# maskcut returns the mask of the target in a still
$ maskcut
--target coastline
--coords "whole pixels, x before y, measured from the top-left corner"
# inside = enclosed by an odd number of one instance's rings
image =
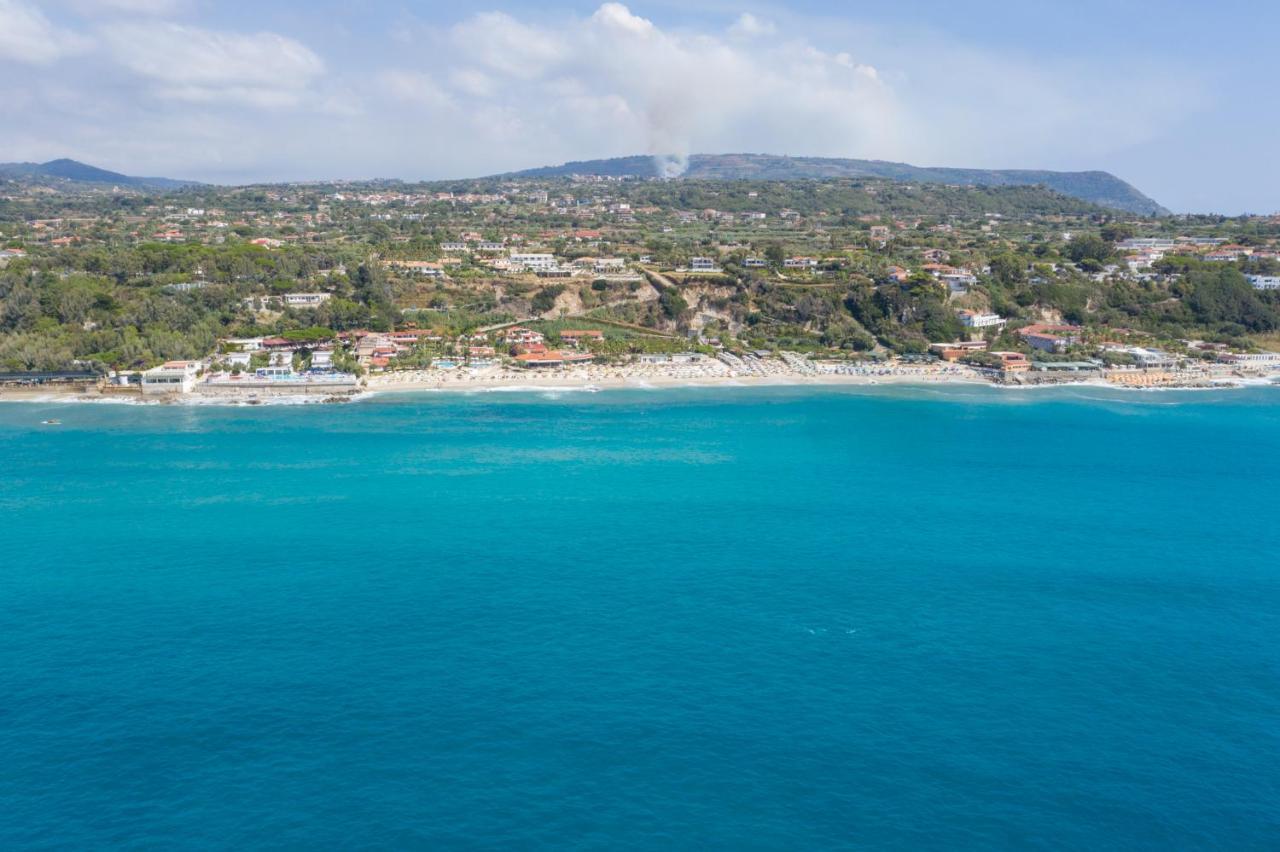
[[[234,407],[351,403],[373,398],[417,394],[459,394],[541,392],[554,391],[589,393],[626,390],[812,388],[971,388],[979,385],[1007,391],[1077,388],[1108,389],[1122,392],[1223,390],[1280,386],[1273,377],[1216,379],[1208,382],[1142,387],[1119,384],[1096,378],[1028,383],[998,382],[975,372],[943,372],[926,368],[891,368],[860,374],[822,373],[815,374],[783,373],[772,375],[689,375],[633,374],[626,371],[584,368],[554,373],[523,373],[499,371],[486,375],[424,371],[384,374],[370,378],[353,394],[341,395],[281,393],[239,398],[198,392],[169,397],[111,394],[68,388],[8,388],[0,390],[0,403],[114,404],[155,406]]]

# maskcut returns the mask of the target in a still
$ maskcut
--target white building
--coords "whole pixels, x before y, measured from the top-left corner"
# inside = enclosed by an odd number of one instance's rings
[[[1280,276],[1249,275],[1248,279],[1253,288],[1259,290],[1280,290]]]
[[[198,362],[190,361],[171,361],[143,373],[141,385],[143,394],[162,394],[189,393],[194,387],[199,367]]]
[[[1280,367],[1280,353],[1272,352],[1260,352],[1258,353],[1225,353],[1218,357],[1222,362],[1257,368],[1269,368]]]
[[[713,272],[717,272],[721,271],[719,265],[715,259],[707,257],[693,257],[690,261],[689,269],[693,271]]]
[[[594,263],[593,268],[595,272],[600,273],[620,272],[625,270],[626,263],[623,258],[598,258]]]
[[[514,268],[530,271],[549,270],[557,269],[558,265],[554,256],[549,253],[514,253],[510,254],[510,264]]]
[[[331,294],[327,293],[291,293],[283,295],[283,303],[288,307],[311,308],[318,307],[331,298]]]
[[[414,260],[408,261],[387,261],[386,265],[404,272],[431,278],[444,278],[444,272],[443,265],[438,262]]]
[[[961,322],[965,327],[977,329],[1000,327],[1006,324],[1007,320],[995,314],[987,313],[980,313],[968,310],[959,312],[959,317]]]
[[[939,276],[939,280],[946,284],[950,293],[958,295],[966,294],[977,283],[977,279],[973,274],[962,271],[943,273]]]
[[[1173,249],[1177,244],[1175,240],[1166,238],[1129,238],[1117,244],[1118,248],[1125,251],[1165,251]]]

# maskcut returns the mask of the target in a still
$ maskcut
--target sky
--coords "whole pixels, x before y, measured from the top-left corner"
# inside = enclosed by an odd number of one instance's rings
[[[1274,39],[1280,28],[1280,4],[1238,0],[1193,3],[1176,0],[1020,0],[754,3],[743,0],[495,1],[478,4],[426,0],[0,0],[0,72],[5,104],[0,121],[0,161],[43,161],[65,156],[126,173],[224,183],[378,177],[429,179],[479,176],[572,160],[638,154],[671,155],[742,152],[883,159],[932,166],[1112,171],[1176,212],[1269,213],[1280,211],[1280,119]]]

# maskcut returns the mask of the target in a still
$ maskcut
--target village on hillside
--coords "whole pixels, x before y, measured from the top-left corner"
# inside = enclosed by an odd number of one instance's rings
[[[1097,380],[1124,386],[1199,386],[1272,378],[1280,363],[1280,217],[1144,217],[1098,207],[1036,187],[960,187],[867,180],[768,182],[572,178],[500,179],[432,185],[340,184],[185,189],[157,194],[111,187],[61,193],[11,180],[0,184],[0,385],[169,398],[185,395],[256,398],[295,394],[341,398],[367,388],[401,386],[464,387],[539,382],[967,380],[1020,384]]]

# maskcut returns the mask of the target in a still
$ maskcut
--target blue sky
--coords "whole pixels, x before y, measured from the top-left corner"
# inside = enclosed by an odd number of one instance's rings
[[[1177,211],[1272,213],[1280,209],[1280,170],[1272,165],[1280,124],[1275,93],[1280,74],[1272,44],[1280,23],[1280,8],[1261,3],[1047,2],[899,0],[892,4],[704,2],[494,2],[478,5],[420,0],[284,0],[0,0],[0,77],[6,84],[6,121],[0,124],[0,160],[40,160],[66,155],[122,171],[229,182],[350,177],[432,178],[470,176],[570,160],[637,153],[760,152],[891,159],[924,165],[1110,170]]]

